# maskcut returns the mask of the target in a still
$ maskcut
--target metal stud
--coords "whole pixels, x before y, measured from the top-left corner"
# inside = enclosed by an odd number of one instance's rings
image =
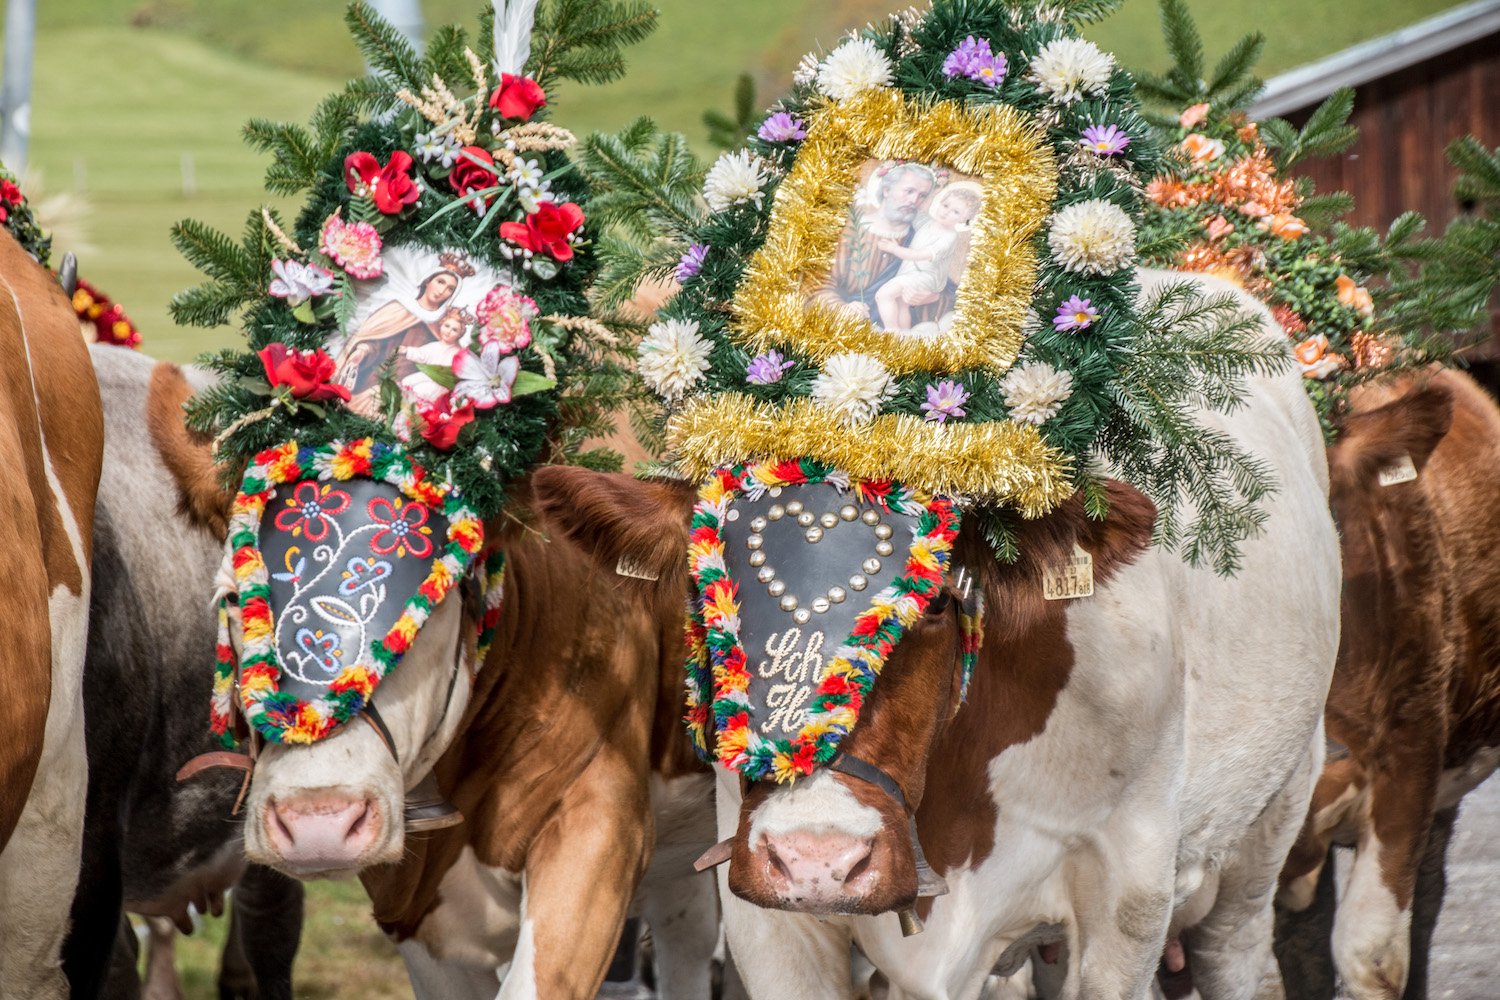
[[[799,525],[805,528],[811,526],[815,523],[816,519],[815,514],[805,511],[796,515],[796,520]]]
[[[793,595],[785,595],[780,598],[779,605],[780,609],[785,612],[791,612],[796,610],[798,606],[798,599]]]
[[[799,608],[794,611],[793,616],[793,620],[798,624],[805,624],[810,621],[812,614],[807,608]]]
[[[866,577],[862,575],[857,574],[850,577],[849,584],[850,588],[856,592],[865,590],[868,585],[868,581]]]
[[[766,517],[757,517],[751,520],[750,525],[751,530],[755,532],[760,532],[764,531],[768,523]]]
[[[788,514],[795,516],[801,513],[804,509],[804,504],[799,500],[793,500],[786,505],[786,509]]]
[[[771,497],[775,498],[780,496],[782,492],[782,487],[772,487],[768,492]]]
[[[781,519],[785,514],[785,508],[781,505],[777,504],[768,509],[767,516],[770,521],[776,521]]]
[[[853,521],[857,519],[859,515],[858,509],[852,505],[844,505],[839,512],[840,517],[845,521]]]
[[[773,597],[780,597],[786,592],[786,585],[785,581],[779,580],[773,580],[767,587],[768,594]]]
[[[825,597],[819,597],[814,599],[811,606],[813,611],[819,614],[827,613],[831,605],[829,599]]]
[[[824,532],[822,528],[815,526],[808,528],[805,533],[806,540],[810,543],[817,543],[822,539]]]
[[[827,597],[830,602],[836,604],[841,603],[846,599],[847,595],[846,591],[841,587],[836,586],[829,589]]]
[[[879,539],[887,539],[891,538],[894,532],[892,526],[882,523],[875,527],[874,534]],[[754,525],[752,521],[752,529]]]
[[[766,561],[766,555],[764,551],[755,551],[750,554],[749,559],[749,564],[753,567],[758,567],[763,565]]]
[[[776,576],[775,569],[767,565],[759,569],[757,576],[758,581],[763,584],[768,584],[774,580]]]
[[[877,559],[872,557],[863,561],[861,567],[865,574],[873,575],[879,572],[881,567],[881,562]]]
[[[893,554],[894,548],[892,544],[888,541],[877,542],[876,549],[877,554],[881,556],[889,556]]]
[[[819,518],[819,523],[826,529],[831,529],[837,526],[839,519],[837,514],[830,512],[822,514]]]
[[[730,509],[727,515],[727,520],[731,522],[739,520],[741,513],[738,509]]]
[[[866,510],[861,516],[862,521],[866,524],[872,526],[877,525],[880,521],[880,516],[878,512],[873,510]]]
[[[752,551],[759,550],[763,544],[763,537],[759,534],[752,534],[746,537],[746,548]]]

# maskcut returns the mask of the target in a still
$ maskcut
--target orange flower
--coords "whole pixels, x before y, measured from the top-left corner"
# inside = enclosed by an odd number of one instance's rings
[[[1204,222],[1209,238],[1213,240],[1217,240],[1233,232],[1235,228],[1222,214]]]
[[[1258,137],[1258,124],[1255,122],[1249,122],[1237,130],[1237,136],[1243,142],[1248,143],[1252,143],[1256,141]]]
[[[1255,201],[1246,201],[1240,209],[1245,215],[1256,218],[1263,218],[1272,214],[1265,206]]]
[[[1341,275],[1336,279],[1338,301],[1343,305],[1354,309],[1362,315],[1367,317],[1373,314],[1373,301],[1368,291],[1355,283],[1353,279],[1346,275]]]
[[[1183,111],[1179,119],[1179,125],[1184,128],[1192,128],[1202,122],[1206,117],[1210,107],[1209,103],[1205,102],[1191,106]]]
[[[1294,352],[1297,359],[1305,368],[1314,365],[1326,355],[1329,344],[1326,335],[1318,334],[1304,340],[1295,346]]]
[[[1306,234],[1310,231],[1304,221],[1294,215],[1283,213],[1279,213],[1262,220],[1259,227],[1285,240],[1294,240]]]
[[[1225,151],[1224,145],[1221,141],[1213,139],[1199,133],[1194,133],[1187,136],[1181,144],[1184,151],[1188,153],[1194,165],[1201,165],[1209,163],[1221,157]]]

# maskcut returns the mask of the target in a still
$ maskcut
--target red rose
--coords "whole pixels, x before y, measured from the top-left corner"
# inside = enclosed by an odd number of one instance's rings
[[[463,427],[475,420],[475,410],[472,402],[467,401],[453,409],[451,396],[444,396],[441,400],[421,410],[420,414],[423,424],[421,431],[423,438],[436,449],[446,451],[453,448]]]
[[[479,146],[464,146],[458,159],[450,172],[448,180],[455,193],[461,197],[467,196],[471,192],[495,187],[499,182],[492,155]],[[483,211],[478,199],[474,199],[473,206],[476,210]],[[491,194],[482,199],[485,205],[495,196]]]
[[[504,118],[525,121],[530,119],[538,109],[546,105],[546,97],[542,88],[532,78],[503,73],[500,85],[491,94],[488,104]]]
[[[382,167],[377,159],[369,152],[357,152],[349,155],[344,162],[344,174],[349,190],[357,196],[368,193],[379,211],[385,214],[398,214],[404,207],[417,201],[420,192],[416,184],[408,174],[413,162],[406,152],[398,150],[392,154],[388,163]]]
[[[8,210],[4,205],[0,205],[0,225],[8,221]]]
[[[9,205],[18,205],[22,200],[22,195],[18,186],[13,182],[7,179],[0,179],[0,200]]]
[[[584,213],[576,203],[568,202],[560,206],[550,202],[540,202],[536,211],[528,215],[524,223],[506,222],[500,225],[500,236],[537,253],[546,253],[559,261],[569,261],[573,255],[573,248],[566,238],[581,227],[584,221]]]
[[[336,398],[346,402],[351,398],[349,388],[331,381],[335,371],[335,362],[324,350],[302,351],[289,348],[285,343],[275,342],[258,352],[268,380],[272,386],[287,386],[293,397],[310,402],[320,402]]]

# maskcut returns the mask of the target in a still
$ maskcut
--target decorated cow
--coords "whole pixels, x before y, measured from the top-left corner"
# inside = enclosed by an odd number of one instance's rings
[[[674,265],[682,287],[639,348],[639,371],[670,407],[666,431],[678,478],[646,482],[554,467],[532,479],[550,517],[611,566],[622,560],[689,592],[686,725],[701,753],[717,762],[720,845],[700,862],[718,865],[729,945],[752,997],[849,997],[852,943],[900,996],[975,997],[991,973],[1014,974],[1030,960],[1044,997],[1146,997],[1166,944],[1192,928],[1204,998],[1250,998],[1269,959],[1275,879],[1306,808],[1323,753],[1322,706],[1338,641],[1339,559],[1318,422],[1267,310],[1223,281],[1135,269],[1141,193],[1160,153],[1113,58],[1078,36],[1067,7],[944,0],[855,34],[825,57],[805,60],[792,90],[743,151],[724,155],[706,175],[701,222],[646,204],[665,255],[640,261],[648,272]],[[596,190],[626,191],[630,175],[601,154],[592,164]]]

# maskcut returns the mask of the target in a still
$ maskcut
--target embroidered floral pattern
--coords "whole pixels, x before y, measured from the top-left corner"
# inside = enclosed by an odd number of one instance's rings
[[[373,522],[387,526],[371,537],[371,550],[378,555],[393,555],[400,559],[408,554],[424,559],[432,553],[431,528],[426,526],[429,508],[419,503],[404,504],[400,499],[393,501],[383,498],[377,498],[370,501],[366,512]]]
[[[329,530],[329,516],[340,514],[348,508],[351,499],[347,492],[336,490],[328,485],[319,486],[311,481],[298,484],[292,496],[285,501],[287,507],[277,514],[274,522],[277,527],[294,535],[301,535],[311,542],[321,542],[327,537]]]

